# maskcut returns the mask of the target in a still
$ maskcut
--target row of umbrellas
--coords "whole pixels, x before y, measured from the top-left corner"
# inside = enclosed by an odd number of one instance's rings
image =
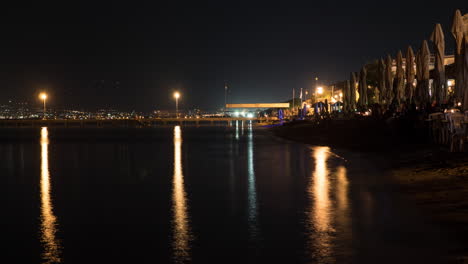
[[[386,106],[391,104],[412,103],[423,107],[427,104],[435,101],[439,105],[448,103],[461,104],[463,109],[468,110],[468,14],[462,16],[460,11],[456,10],[453,21],[451,32],[455,39],[456,46],[455,53],[455,87],[453,97],[449,97],[444,61],[445,57],[445,36],[441,25],[437,23],[429,39],[433,45],[434,53],[434,70],[432,87],[430,87],[430,67],[431,54],[428,43],[425,39],[415,54],[411,46],[407,48],[404,58],[402,52],[398,51],[395,60],[388,54],[386,58],[377,60],[377,85],[375,92],[375,101]],[[369,103],[366,66],[363,66],[360,73],[352,72],[349,79],[345,83],[343,90],[344,112],[352,112],[357,108],[367,108]]]

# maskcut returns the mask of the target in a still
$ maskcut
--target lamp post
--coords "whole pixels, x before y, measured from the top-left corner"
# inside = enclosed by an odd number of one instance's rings
[[[178,118],[178,100],[180,96],[180,93],[178,92],[174,92],[174,97],[176,101],[176,118]]]
[[[316,97],[315,99],[317,103],[322,99],[322,94],[323,96],[324,91],[323,87],[319,86],[321,87],[316,87],[316,93],[315,91]],[[322,109],[323,104],[321,104],[320,112],[322,112],[322,111],[323,107]]]
[[[316,89],[316,93],[320,95],[322,95],[324,90],[323,91],[323,87],[317,87]]]
[[[46,104],[47,94],[45,93],[41,93],[39,96],[39,98],[43,100],[43,119],[46,119]]]
[[[318,77],[315,77],[315,87],[317,90],[318,86]],[[314,99],[317,100],[317,98]]]
[[[224,115],[226,115],[227,99],[227,95],[228,87],[226,81],[225,84],[224,89],[225,93],[224,96],[225,94],[224,102],[225,100],[224,111]]]

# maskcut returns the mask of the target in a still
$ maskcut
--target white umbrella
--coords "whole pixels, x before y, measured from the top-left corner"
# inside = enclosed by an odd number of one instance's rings
[[[351,92],[350,81],[348,80],[346,80],[344,88],[343,97],[343,106],[344,112],[348,113],[349,112],[353,112],[353,110],[351,106]]]
[[[385,99],[386,89],[386,83],[385,78],[386,70],[385,72],[386,67],[385,63],[383,59],[379,59],[378,62],[378,79],[379,93],[380,97],[378,101],[382,104]]]
[[[406,81],[405,98],[411,103],[412,99],[414,92],[415,87],[414,86],[415,73],[414,62],[414,54],[413,49],[409,45],[406,54],[406,63],[405,61],[406,67]]]
[[[399,104],[404,97],[404,91],[405,87],[404,82],[405,73],[403,67],[403,59],[402,52],[398,51],[396,59],[396,69],[395,80],[396,82],[394,94],[395,94],[395,98]]]
[[[356,95],[357,79],[356,75],[358,75],[354,72],[351,72],[350,81],[350,106],[353,112],[356,107]]]
[[[463,73],[463,65],[462,48],[464,33],[465,24],[462,16],[460,10],[456,10],[454,16],[451,31],[455,39],[455,97],[456,101],[460,101],[463,96],[463,92],[465,88],[464,86]]]
[[[385,77],[386,89],[385,98],[386,102],[388,105],[391,104],[393,97],[394,97],[393,92],[393,81],[394,79],[392,70],[393,64],[393,60],[391,56],[389,55],[388,54],[386,61],[386,67],[385,72],[386,70]]]
[[[359,103],[358,105],[362,108],[367,106],[368,105],[367,90],[367,79],[366,81],[367,75],[367,71],[365,66],[363,66],[360,73],[359,80]]]
[[[444,34],[442,28],[440,24],[436,24],[435,28],[430,38],[434,45],[435,53],[435,76],[433,88],[434,93],[433,96],[437,103],[441,104],[446,100],[447,92],[447,88],[445,74],[444,58],[445,56],[445,45]]]
[[[418,53],[417,60],[417,88],[415,93],[418,104],[424,105],[429,102],[429,71],[430,53],[427,41],[424,40],[420,49]]]
[[[465,36],[462,47],[463,70],[463,77],[464,87],[468,87],[468,36]],[[468,110],[468,89],[464,89],[464,91],[462,101],[463,104],[462,107],[463,110]]]

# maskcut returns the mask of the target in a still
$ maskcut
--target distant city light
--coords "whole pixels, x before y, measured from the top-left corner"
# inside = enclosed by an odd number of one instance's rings
[[[323,87],[318,87],[317,90],[318,95],[319,94],[323,94]]]
[[[176,99],[180,98],[180,93],[178,92],[174,92],[174,98]]]

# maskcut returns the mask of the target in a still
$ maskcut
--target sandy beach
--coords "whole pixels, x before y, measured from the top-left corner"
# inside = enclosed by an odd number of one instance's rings
[[[463,245],[468,245],[468,153],[450,153],[447,147],[431,144],[427,134],[419,134],[423,130],[403,131],[397,123],[393,127],[380,121],[361,120],[352,124],[351,122],[334,124],[333,121],[327,125],[318,125],[307,122],[295,122],[272,130],[274,134],[280,137],[313,145],[328,145],[335,148],[361,152],[365,153],[379,164],[389,177],[388,181],[401,196],[409,202],[416,204],[418,209],[431,221],[450,230],[452,235]],[[453,253],[461,263],[467,263],[468,247],[466,249],[460,248]],[[343,137],[337,136],[340,131]]]

